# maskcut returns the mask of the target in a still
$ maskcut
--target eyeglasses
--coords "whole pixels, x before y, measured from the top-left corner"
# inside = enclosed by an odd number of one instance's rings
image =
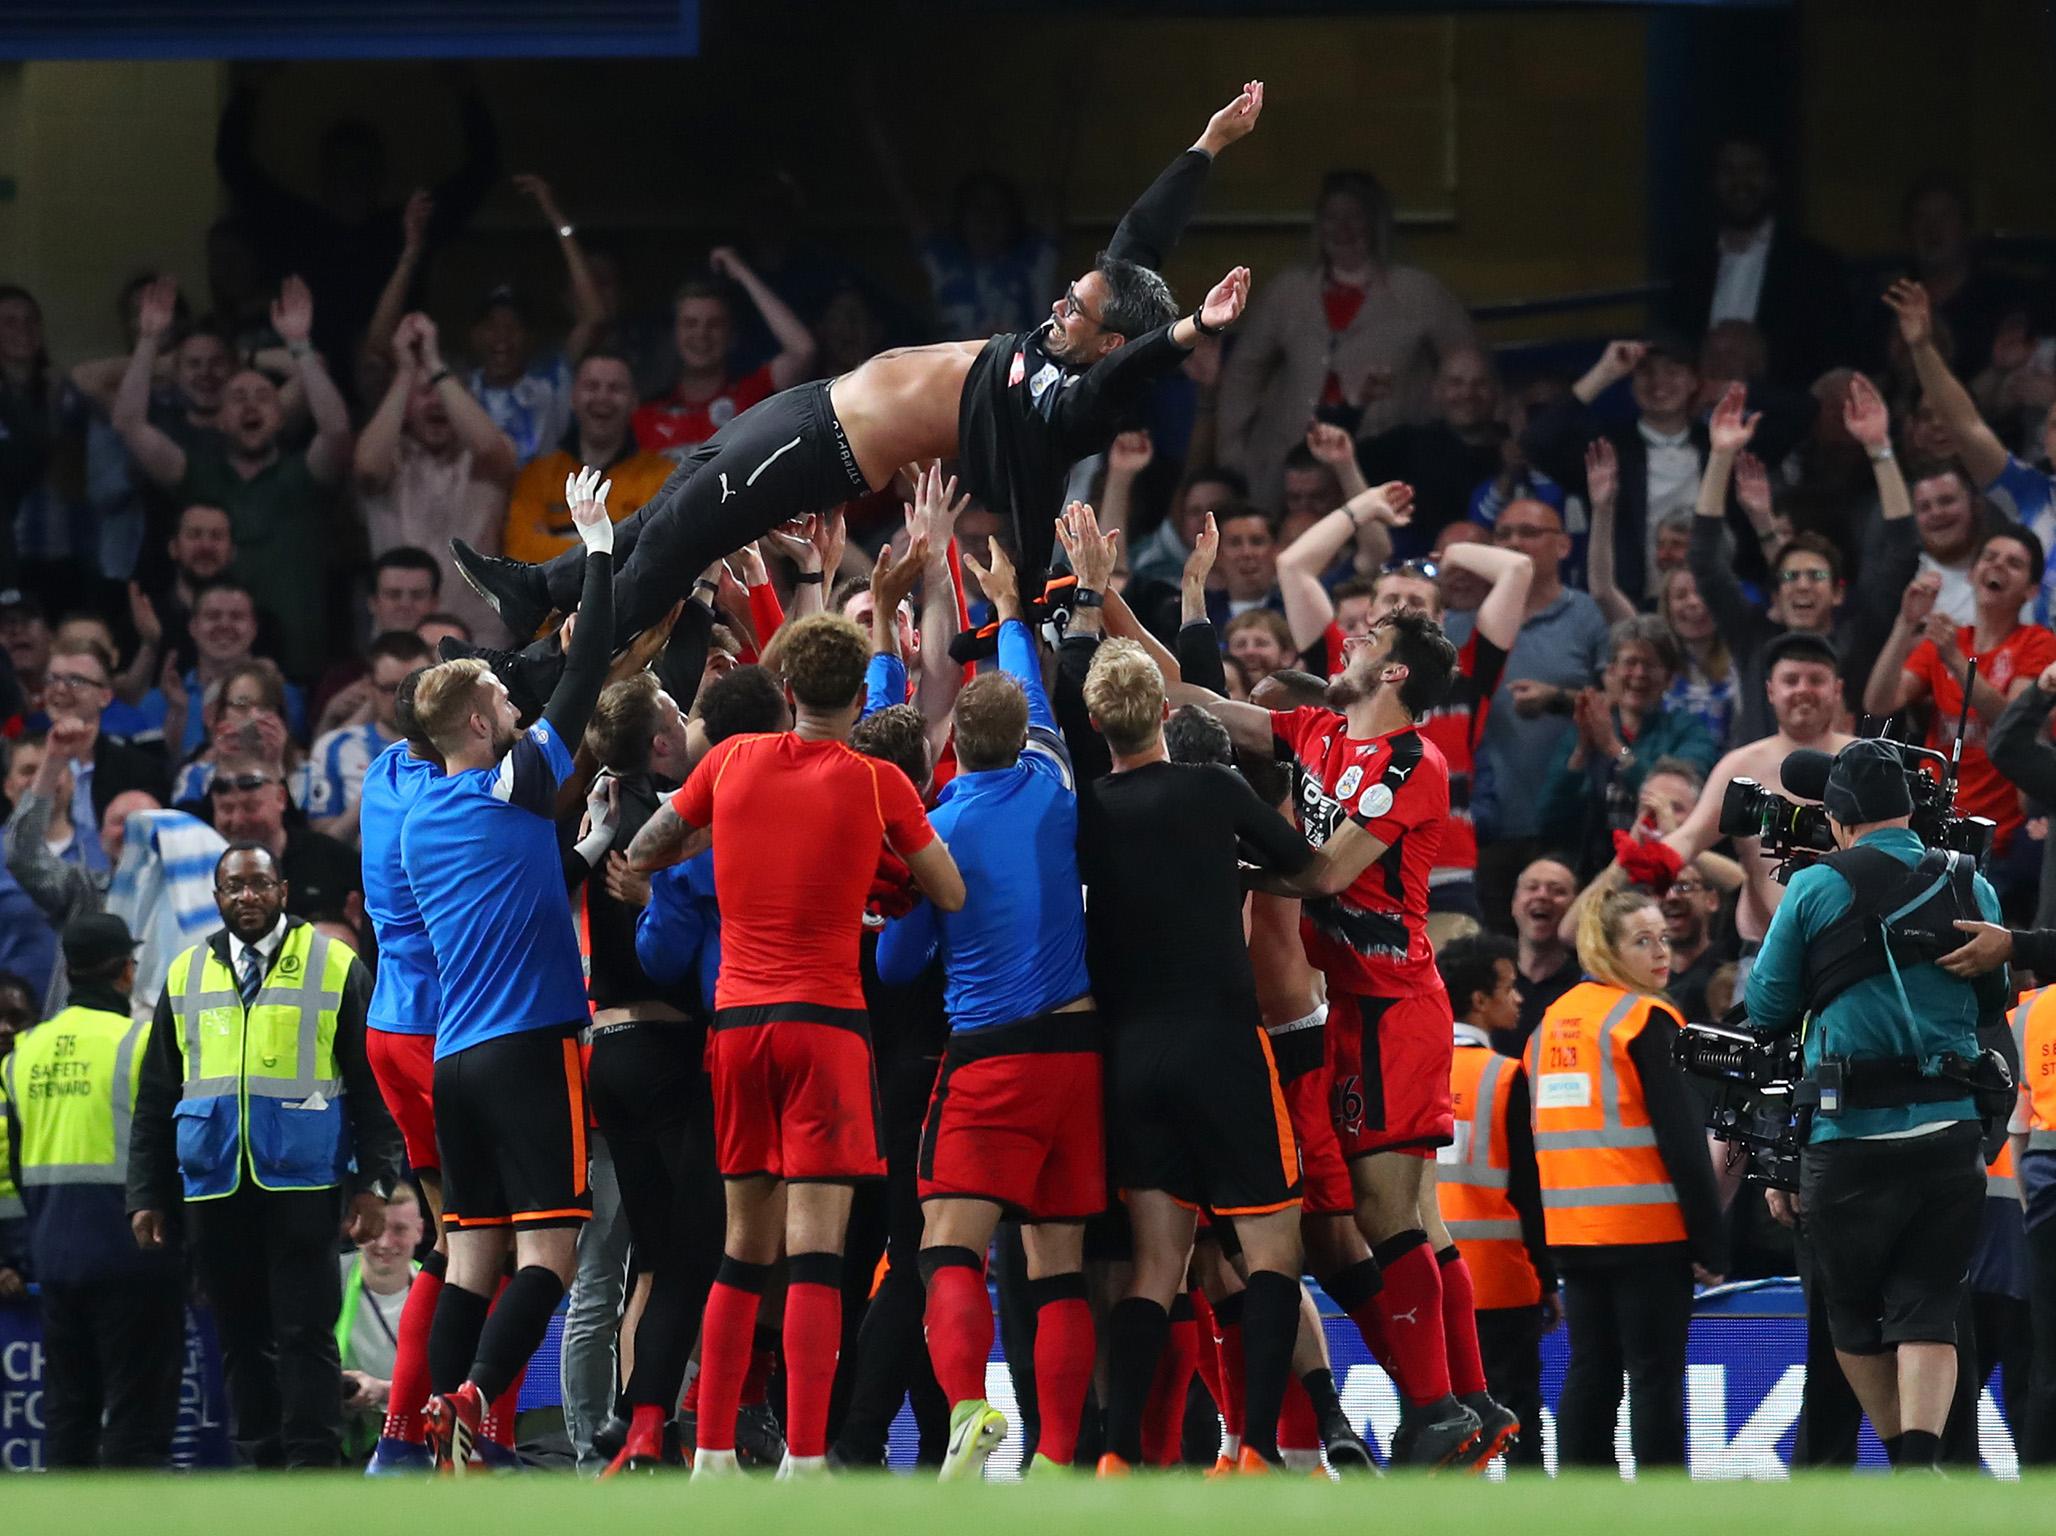
[[[1668,888],[1668,894],[1690,897],[1701,894],[1712,888],[1705,883],[1695,879],[1680,879],[1672,882]]]
[[[1779,584],[1788,586],[1802,583],[1812,585],[1826,585],[1832,581],[1832,574],[1827,568],[1801,568],[1787,567],[1779,571],[1778,576]]]
[[[234,877],[218,882],[217,889],[221,894],[232,897],[243,895],[261,895],[278,888],[281,882],[272,876],[252,876],[248,877]]]
[[[1440,569],[1438,564],[1432,560],[1419,558],[1389,562],[1382,568],[1380,575],[1396,575],[1432,581],[1439,579]]]
[[[1101,328],[1106,328],[1106,322],[1099,316],[1094,315],[1084,306],[1077,293],[1074,285],[1068,285],[1064,302],[1064,313],[1067,318],[1083,317]]]
[[[87,675],[69,672],[47,672],[45,678],[46,690],[87,690],[98,691],[107,689],[109,685],[106,681]]]
[[[230,775],[216,775],[208,786],[213,793],[256,790],[279,782],[278,778],[262,773],[247,772]]]

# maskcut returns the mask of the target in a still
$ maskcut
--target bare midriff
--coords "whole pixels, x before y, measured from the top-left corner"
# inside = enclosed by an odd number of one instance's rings
[[[830,399],[861,472],[873,490],[885,487],[901,467],[914,462],[955,456],[957,449],[959,408],[965,379],[984,342],[951,342],[887,350],[832,382]]]

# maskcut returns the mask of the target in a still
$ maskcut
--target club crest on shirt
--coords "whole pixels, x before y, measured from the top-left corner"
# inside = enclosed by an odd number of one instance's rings
[[[1008,378],[1009,387],[1018,386],[1025,377],[1025,352],[1017,350],[1013,357]]]
[[[1342,800],[1346,800],[1355,794],[1365,774],[1361,765],[1352,765],[1343,772],[1336,786],[1336,797]]]
[[[1045,364],[1028,380],[1028,387],[1032,399],[1038,400],[1062,377],[1062,371],[1053,361]]]
[[[1372,786],[1359,804],[1359,814],[1371,819],[1381,818],[1391,811],[1394,800],[1393,790],[1386,784],[1381,782]]]
[[[734,398],[724,395],[711,402],[708,408],[708,420],[717,428],[724,426],[734,419],[737,413]]]

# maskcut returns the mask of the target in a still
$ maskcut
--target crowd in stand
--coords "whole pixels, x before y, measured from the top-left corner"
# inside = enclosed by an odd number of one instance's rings
[[[1716,814],[1732,779],[1771,783],[1786,751],[1843,745],[1865,719],[1960,756],[1957,807],[1995,823],[1987,874],[2016,926],[2056,912],[2041,764],[2055,695],[2056,292],[1987,259],[1963,188],[1939,175],[1907,188],[1902,253],[1862,264],[1799,233],[1768,146],[1740,137],[1720,145],[1708,182],[1713,221],[1638,339],[1608,341],[1577,375],[1505,367],[1447,286],[1400,257],[1389,193],[1366,171],[1333,171],[1318,184],[1307,260],[1259,275],[1242,325],[1201,345],[1106,454],[1077,468],[1071,488],[1119,538],[1122,616],[1107,625],[1183,659],[1202,644],[1231,699],[1265,698],[1341,671],[1343,645],[1395,606],[1435,611],[1462,653],[1449,837],[1430,893],[1436,942],[1502,935],[1519,999],[1490,1041],[1512,1057],[1585,971],[1574,943],[1584,890],[1653,885],[1673,958],[1668,991],[1687,1020],[1715,1020],[1738,996],[1780,893],[1752,844],[1723,841]],[[615,258],[576,225],[574,182],[512,177],[563,257],[563,294],[495,287],[440,323],[418,307],[429,267],[504,177],[490,114],[460,89],[466,163],[439,187],[387,201],[379,143],[358,126],[330,133],[312,193],[276,185],[249,152],[254,96],[236,95],[216,149],[232,212],[208,230],[206,273],[140,273],[116,298],[129,350],[110,358],[53,358],[33,293],[0,287],[0,730],[6,818],[0,925],[0,1018],[18,1028],[66,1002],[57,938],[80,915],[116,910],[144,945],[132,1000],[148,1017],[171,957],[216,925],[205,887],[229,843],[269,849],[293,913],[377,964],[359,866],[359,807],[367,766],[398,737],[397,694],[442,642],[521,644],[457,574],[449,540],[535,562],[577,545],[564,486],[581,465],[611,479],[610,517],[635,513],[682,458],[748,407],[795,383],[845,372],[893,338],[1032,329],[1064,295],[1053,242],[1001,181],[967,183],[944,225],[902,199],[927,292],[903,295],[811,246],[716,247],[661,305],[624,290]],[[718,678],[762,659],[788,614],[839,610],[901,659],[904,700],[862,726],[930,798],[951,773],[950,690],[926,686],[995,615],[979,586],[1003,520],[975,502],[926,525],[889,490],[735,552],[694,589],[712,633],[704,677],[663,680],[692,721]],[[619,1211],[602,1210],[583,1243],[565,1364],[566,1418],[582,1465],[603,1461],[626,1238]],[[874,1462],[909,1378],[929,1441],[941,1433],[918,1334],[871,1340],[851,1317],[837,1449]],[[942,1041],[932,980],[873,1003],[887,1124],[925,1100]],[[378,1338],[418,1226],[401,1220],[352,1264],[353,1403],[377,1422]],[[2027,1336],[2027,1290],[2018,1212],[1991,1227],[1977,1276],[1994,1359]],[[1752,1193],[1728,1213],[1726,1274],[1791,1273],[1789,1226]],[[621,733],[596,719],[587,744],[616,777],[665,779],[641,711]],[[860,1196],[849,1270],[866,1276],[906,1217]],[[644,908],[652,888],[619,854],[573,872],[608,903]],[[711,922],[712,889],[660,883],[664,922]],[[36,1271],[0,1221],[0,1298]],[[917,585],[954,541],[959,604]],[[567,851],[609,811],[598,799],[563,816]],[[1000,1271],[1020,1266],[1018,1234],[1002,1229]],[[888,185],[908,179],[875,133]]]

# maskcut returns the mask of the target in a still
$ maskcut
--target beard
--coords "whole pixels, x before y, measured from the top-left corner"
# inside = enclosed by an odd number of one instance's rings
[[[1328,708],[1341,711],[1368,698],[1372,691],[1345,674],[1330,679],[1324,692],[1323,701]]]

